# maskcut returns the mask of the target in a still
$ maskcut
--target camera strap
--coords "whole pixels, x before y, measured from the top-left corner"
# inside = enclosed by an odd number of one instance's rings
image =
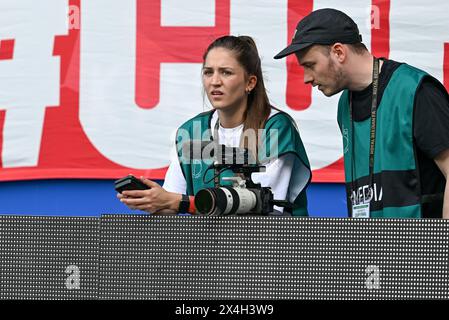
[[[214,168],[214,186],[215,188],[219,188],[220,186],[220,171],[215,165]],[[216,138],[217,145],[219,145],[219,118],[217,118],[217,120],[215,124],[214,133],[210,140],[214,141]]]

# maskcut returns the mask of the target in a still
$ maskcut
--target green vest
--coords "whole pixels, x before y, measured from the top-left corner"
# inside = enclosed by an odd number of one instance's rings
[[[295,122],[289,115],[284,112],[278,112],[269,118],[266,123],[263,138],[261,143],[265,148],[260,148],[258,153],[258,163],[264,163],[272,158],[276,158],[288,153],[292,153],[296,155],[296,159],[292,173],[289,190],[294,190],[295,185],[307,174],[307,179],[303,187],[295,199],[289,199],[295,205],[291,215],[300,216],[308,216],[307,205],[306,188],[311,180],[311,172],[309,162]],[[211,127],[212,116],[215,110],[211,110],[200,114],[189,120],[182,125],[178,129],[176,141],[177,145],[178,157],[187,185],[187,194],[194,195],[201,189],[214,187],[214,170],[209,168],[212,163],[212,159],[193,160],[187,161],[183,158],[182,153],[183,144],[187,141],[194,140],[211,141],[213,129]],[[232,182],[223,180],[223,178],[235,176],[231,170],[226,170],[220,174],[220,186],[232,185]],[[272,148],[277,140],[277,148]],[[277,133],[277,139],[275,139],[273,133]]]
[[[424,72],[403,63],[393,74],[384,92],[377,110],[377,118],[374,163],[374,179],[373,186],[374,196],[370,203],[370,217],[391,218],[422,218],[420,180],[415,155],[415,147],[413,141],[413,115],[416,91],[424,77],[429,76]],[[349,111],[349,94],[346,89],[340,98],[338,109],[338,120],[343,138],[345,178],[349,213],[352,215],[352,208],[350,198],[351,194],[359,199],[363,199],[364,189],[368,188],[369,182],[369,152],[371,117],[363,121],[353,123],[354,129],[353,134]],[[355,193],[352,189],[352,174],[354,174]],[[352,169],[353,160],[353,156],[355,161]],[[352,140],[354,137],[355,147]]]

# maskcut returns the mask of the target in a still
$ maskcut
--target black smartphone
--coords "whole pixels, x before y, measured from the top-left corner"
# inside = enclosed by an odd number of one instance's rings
[[[150,187],[132,175],[129,175],[125,177],[115,181],[115,190],[120,193],[125,190],[145,190],[150,188]]]

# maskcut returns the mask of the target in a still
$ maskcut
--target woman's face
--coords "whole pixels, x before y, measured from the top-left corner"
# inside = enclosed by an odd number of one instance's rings
[[[233,52],[227,49],[218,47],[210,50],[204,63],[202,76],[204,88],[207,94],[209,100],[214,108],[225,111],[237,110],[241,108],[246,108],[247,100],[247,94],[246,90],[254,88],[254,86],[248,78],[244,69],[235,58]]]

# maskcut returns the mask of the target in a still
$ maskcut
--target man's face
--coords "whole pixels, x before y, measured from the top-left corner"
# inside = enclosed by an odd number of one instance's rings
[[[344,89],[344,82],[343,84],[344,77],[340,66],[333,58],[330,47],[317,45],[313,45],[313,46],[295,53],[299,63],[304,69],[304,83],[308,84],[309,82],[313,87],[318,86],[318,89],[323,92],[323,94],[329,97],[340,92]]]

